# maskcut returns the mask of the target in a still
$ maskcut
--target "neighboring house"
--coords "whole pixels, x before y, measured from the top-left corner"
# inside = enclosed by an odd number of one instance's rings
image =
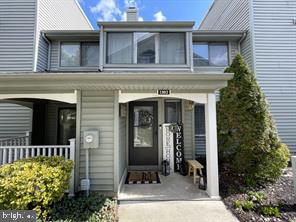
[[[233,74],[223,72],[241,48],[239,42],[244,38],[245,31],[203,31],[193,30],[194,22],[138,22],[136,10],[131,7],[127,13],[127,22],[98,22],[99,31],[81,30],[68,26],[71,30],[45,30],[48,26],[38,27],[36,33],[38,37],[32,47],[32,42],[23,43],[31,46],[27,53],[21,49],[11,60],[17,62],[10,67],[17,67],[19,61],[30,65],[21,67],[11,73],[6,70],[0,74],[0,99],[21,103],[30,103],[33,109],[32,134],[32,145],[66,145],[69,138],[76,138],[75,175],[75,190],[81,189],[80,180],[89,176],[91,190],[111,192],[118,192],[125,178],[127,170],[160,170],[163,153],[162,123],[182,123],[184,130],[184,146],[185,160],[194,159],[196,155],[206,153],[207,177],[207,192],[211,198],[219,197],[217,140],[216,123],[216,92],[227,85]],[[85,139],[92,141],[87,135],[98,132],[97,145],[89,151],[89,159],[85,151]],[[65,22],[60,18],[61,22],[74,25],[78,18]],[[201,56],[200,51],[210,54],[208,60]],[[47,149],[42,146],[36,152],[37,154]],[[0,63],[10,65],[10,60]],[[13,32],[19,33],[17,26]],[[8,53],[14,51],[12,45]],[[33,3],[25,8],[34,7]],[[43,21],[50,21],[50,16]],[[211,42],[207,46],[203,42]]]
[[[219,30],[223,31],[234,30],[247,30],[248,32],[245,39],[241,42],[241,52],[254,72],[270,104],[271,112],[275,121],[281,138],[289,147],[292,153],[296,153],[296,0],[275,0],[271,1],[263,0],[215,0],[212,6],[200,26],[198,30]]]
[[[24,0],[20,1],[16,0],[0,0],[0,72],[21,72],[44,71],[47,66],[48,43],[41,37],[40,30],[93,30],[93,28],[76,0]],[[32,131],[32,104],[23,102],[17,104],[5,101],[0,102],[0,139],[16,137],[25,135],[26,131]]]

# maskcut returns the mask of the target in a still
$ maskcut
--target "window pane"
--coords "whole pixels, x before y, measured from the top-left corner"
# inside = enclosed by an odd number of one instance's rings
[[[153,107],[149,106],[135,106],[134,109],[134,147],[153,147]]]
[[[109,33],[108,35],[107,48],[107,63],[112,64],[131,64],[132,62],[132,33]]]
[[[165,102],[165,123],[181,123],[181,102],[179,101],[174,102],[172,101],[169,101]]]
[[[80,66],[80,44],[76,43],[77,44],[69,44],[64,43],[62,44],[61,45],[61,66],[71,67],[72,66]]]
[[[82,43],[82,66],[99,66],[99,43]]]
[[[209,50],[210,52],[210,59],[211,65],[220,66],[227,66],[228,64],[228,52],[227,45],[225,44],[210,44]]]
[[[195,135],[205,135],[205,106],[201,104],[199,104],[195,106]]]
[[[209,61],[208,48],[208,44],[204,43],[199,43],[201,44],[193,44],[193,54],[194,66],[209,66]]]
[[[163,64],[185,64],[185,34],[183,33],[161,33],[160,36],[160,63]]]
[[[151,64],[155,63],[155,34],[151,33],[135,33],[135,38],[137,49],[137,63],[140,64]]]

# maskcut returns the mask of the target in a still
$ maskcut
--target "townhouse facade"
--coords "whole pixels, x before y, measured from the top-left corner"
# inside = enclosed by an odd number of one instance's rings
[[[245,30],[193,30],[194,22],[189,21],[171,22],[138,22],[137,11],[133,6],[127,10],[127,22],[98,22],[98,30],[93,30],[87,19],[75,1],[70,0],[60,1],[25,0],[21,6],[19,1],[4,1],[2,10],[7,14],[15,12],[12,16],[3,16],[3,24],[7,24],[7,31],[0,33],[1,38],[0,47],[5,48],[0,58],[0,98],[3,103],[1,120],[6,120],[5,124],[0,122],[1,132],[6,132],[12,124],[7,121],[8,116],[17,124],[24,124],[24,118],[28,125],[22,128],[16,125],[8,136],[3,134],[2,138],[16,137],[28,129],[31,133],[29,146],[67,145],[69,139],[75,138],[75,191],[82,190],[81,180],[90,179],[90,190],[105,192],[119,192],[129,170],[161,170],[164,157],[164,137],[165,124],[178,124],[183,126],[184,160],[194,159],[198,155],[206,155],[207,192],[210,198],[219,198],[218,163],[216,121],[216,92],[227,85],[227,81],[234,76],[230,73],[224,73],[224,69],[229,65],[237,53],[244,53],[242,46],[246,35]],[[0,160],[13,159],[10,152],[3,154],[0,149]],[[49,147],[45,154],[58,154],[54,147],[51,152]],[[31,112],[25,118],[19,109]]]
[[[256,75],[257,79],[265,94],[269,102],[272,115],[274,119],[280,136],[284,143],[288,145],[292,153],[296,153],[296,114],[295,110],[296,104],[296,22],[296,2],[293,0],[276,0],[272,1],[260,0],[215,0],[213,4],[201,24],[198,30],[247,30],[246,36],[240,45],[242,54],[248,63],[249,67],[253,70]]]

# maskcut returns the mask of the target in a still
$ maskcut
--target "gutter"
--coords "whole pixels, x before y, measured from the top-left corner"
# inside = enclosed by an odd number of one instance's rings
[[[241,38],[238,43],[238,50],[241,55],[241,43],[245,40],[247,36],[247,32],[244,32],[242,37]]]
[[[46,71],[49,71],[50,70],[51,60],[51,50],[52,46],[51,41],[47,38],[45,33],[43,31],[42,34],[42,38],[47,42],[48,46],[48,58]]]

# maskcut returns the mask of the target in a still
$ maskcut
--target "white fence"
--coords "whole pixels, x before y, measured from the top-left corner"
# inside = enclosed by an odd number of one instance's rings
[[[4,139],[0,139],[0,146],[29,146],[30,144],[30,133],[28,130],[24,136],[10,138]]]
[[[70,145],[66,145],[46,146],[38,146],[16,145],[11,145],[7,146],[3,145],[0,145],[0,166],[6,164],[14,162],[14,161],[26,158],[40,156],[63,156],[67,159],[75,161],[75,139],[70,139]],[[72,196],[74,195],[74,170],[73,168],[71,175],[70,185],[69,190],[69,195]]]

